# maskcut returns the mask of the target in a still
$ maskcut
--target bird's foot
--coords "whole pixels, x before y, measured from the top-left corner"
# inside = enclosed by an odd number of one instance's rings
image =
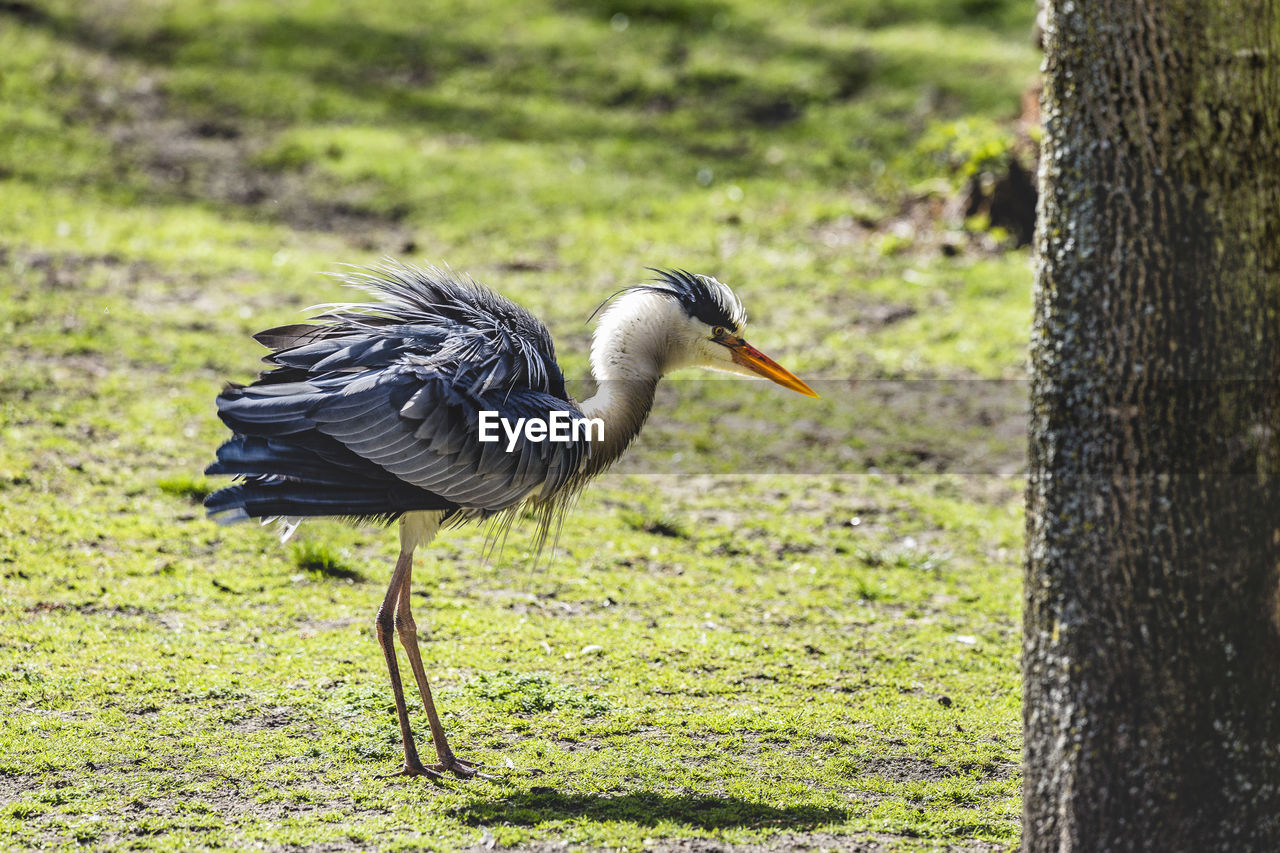
[[[495,779],[495,776],[481,772],[478,768],[482,766],[478,763],[466,761],[450,756],[448,761],[425,765],[420,762],[406,762],[399,771],[392,773],[379,775],[374,778],[385,779],[400,777],[425,776],[434,780],[444,779],[446,774],[451,774],[464,779],[475,778],[489,780]]]
[[[447,760],[435,764],[429,765],[429,769],[437,774],[452,773],[461,778],[475,778],[489,780],[496,779],[493,775],[481,772],[479,768],[484,766],[478,762],[466,761],[450,755]]]
[[[382,779],[389,779],[403,776],[406,777],[425,776],[433,779],[443,779],[442,774],[433,766],[426,766],[417,761],[413,762],[406,762],[399,771],[391,773],[377,775],[373,778]]]

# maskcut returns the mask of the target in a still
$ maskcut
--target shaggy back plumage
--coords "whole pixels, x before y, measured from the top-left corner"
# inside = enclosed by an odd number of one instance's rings
[[[242,481],[207,498],[209,512],[228,521],[246,517],[336,515],[388,520],[410,510],[442,510],[454,520],[488,517],[524,503],[550,501],[579,470],[586,449],[582,445],[523,442],[512,451],[477,441],[479,412],[491,409],[508,418],[547,418],[553,410],[581,416],[567,393],[548,330],[524,308],[475,283],[434,268],[421,269],[388,262],[376,268],[354,270],[339,277],[378,296],[376,301],[330,305],[310,322],[269,329],[255,337],[273,351],[263,359],[275,367],[247,386],[228,386],[217,399],[219,415],[233,432],[206,473],[238,475]]]

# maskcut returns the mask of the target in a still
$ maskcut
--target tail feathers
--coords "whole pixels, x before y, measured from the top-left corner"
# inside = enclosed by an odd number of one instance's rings
[[[217,452],[217,460],[204,471],[209,475],[275,476],[328,485],[364,485],[371,481],[393,481],[392,475],[364,462],[339,446],[330,448],[313,447],[274,438],[238,435],[222,445]],[[321,450],[331,450],[330,459],[321,454]],[[354,458],[340,459],[332,457],[346,455]],[[331,441],[315,443],[337,444]]]
[[[209,513],[220,521],[232,522],[251,518],[332,516],[345,517],[394,517],[411,510],[450,510],[453,505],[439,497],[423,490],[407,486],[353,488],[268,478],[253,478],[210,494],[204,503]]]
[[[218,449],[217,460],[206,469],[206,473],[240,476],[242,481],[209,495],[204,503],[210,515],[225,523],[251,518],[332,516],[390,518],[411,510],[450,510],[457,505],[436,494],[405,482],[376,464],[357,455],[329,436],[312,431],[288,436],[235,435]]]
[[[285,436],[314,428],[315,424],[306,412],[320,398],[319,394],[302,389],[296,384],[280,384],[251,389],[237,388],[226,389],[218,399],[219,416],[235,433],[249,433],[260,436]]]

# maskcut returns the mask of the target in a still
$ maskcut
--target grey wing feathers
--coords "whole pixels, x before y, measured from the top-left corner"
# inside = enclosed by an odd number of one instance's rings
[[[338,406],[315,405],[309,415],[316,429],[406,482],[445,498],[463,508],[490,512],[506,508],[535,493],[563,486],[581,463],[582,448],[576,444],[519,442],[510,452],[505,451],[506,438],[494,443],[479,442],[479,412],[493,410],[513,420],[522,417],[548,418],[555,409],[580,418],[576,406],[546,393],[525,389],[495,389],[469,394],[470,377],[464,376],[459,384],[416,365],[403,365],[378,372],[376,379],[350,391]]]
[[[210,472],[247,475],[245,490],[269,491],[312,481],[328,490],[344,483],[363,489],[388,478],[411,490],[391,490],[400,500],[407,493],[415,504],[456,508],[462,515],[484,516],[530,499],[545,499],[572,482],[588,452],[584,443],[531,442],[522,438],[509,453],[504,434],[497,443],[479,442],[479,413],[490,409],[509,419],[550,416],[555,410],[582,417],[567,394],[547,328],[524,309],[474,282],[459,280],[441,271],[390,264],[343,274],[342,279],[379,295],[379,301],[331,306],[313,322],[277,327],[254,336],[274,351],[263,359],[274,366],[250,386],[229,388],[218,398],[219,414],[236,434]],[[330,461],[339,460],[342,471],[330,471]],[[393,507],[378,509],[378,514],[394,514]]]
[[[563,378],[555,362],[554,344],[546,327],[524,308],[472,280],[459,278],[432,267],[417,268],[389,261],[375,268],[359,269],[338,276],[347,283],[370,291],[381,297],[378,302],[333,306],[333,310],[320,318],[357,329],[389,326],[426,327],[445,333],[433,342],[428,364],[441,369],[462,365],[475,368],[484,388],[500,385],[521,386],[563,395]]]

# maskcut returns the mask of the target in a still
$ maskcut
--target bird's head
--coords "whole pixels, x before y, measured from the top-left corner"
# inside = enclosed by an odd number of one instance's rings
[[[686,367],[699,367],[751,377],[763,377],[804,395],[818,396],[805,382],[746,342],[742,334],[747,316],[739,299],[730,288],[712,277],[674,270],[655,270],[656,280],[624,290],[607,308],[596,331],[592,360],[597,377],[607,378],[633,372],[639,362],[640,370],[660,375]]]

